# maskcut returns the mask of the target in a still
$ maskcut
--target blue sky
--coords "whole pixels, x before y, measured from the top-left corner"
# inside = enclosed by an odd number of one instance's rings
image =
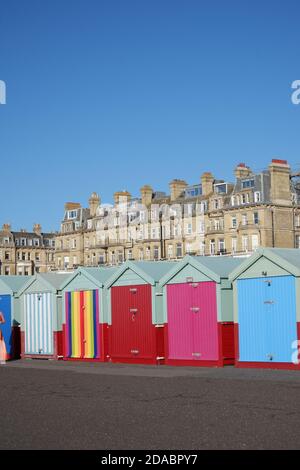
[[[300,169],[300,107],[291,103],[291,83],[300,77],[299,49],[300,37],[299,17],[300,5],[298,0],[215,0],[1,0],[0,5],[0,78],[7,84],[7,105],[0,105],[0,153],[1,157],[0,224],[10,221],[15,230],[23,226],[30,231],[34,222],[40,222],[45,230],[59,229],[65,201],[77,201],[85,205],[91,192],[97,191],[104,202],[111,202],[114,191],[126,189],[136,196],[143,184],[151,184],[155,189],[168,191],[168,182],[174,178],[183,178],[191,184],[199,182],[202,171],[211,170],[216,178],[232,179],[233,167],[239,162],[244,162],[255,169],[265,168],[273,157],[286,158],[294,168]]]

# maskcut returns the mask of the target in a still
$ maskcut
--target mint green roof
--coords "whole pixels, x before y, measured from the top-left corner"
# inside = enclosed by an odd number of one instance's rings
[[[132,263],[142,270],[147,274],[154,280],[157,282],[158,281],[172,268],[173,268],[176,263],[177,262],[159,261],[133,261]]]
[[[194,259],[200,264],[207,267],[209,269],[220,276],[222,278],[228,278],[229,274],[240,265],[244,260],[244,258],[237,258],[221,256],[195,256]]]
[[[96,283],[99,287],[103,287],[105,283],[118,269],[117,267],[80,267],[70,276],[69,276],[61,286],[61,289],[64,290],[69,284],[69,283],[79,275],[85,276],[91,281]]]
[[[1,275],[0,280],[8,286],[10,290],[14,293],[18,292],[28,281],[33,276],[25,276],[11,275],[7,276]]]
[[[85,272],[89,274],[98,281],[103,284],[116,272],[118,268],[114,267],[87,267],[80,270],[83,272]]]
[[[64,274],[57,273],[51,272],[53,273],[39,273],[38,276],[39,276],[54,287],[56,290],[60,290],[62,285],[69,279],[72,274],[68,274],[62,273]]]
[[[153,285],[157,282],[159,282],[162,277],[176,265],[176,262],[160,261],[131,261],[127,261],[118,268],[116,272],[109,278],[107,282],[106,287],[110,287],[121,277],[123,273],[129,269],[135,272],[147,282]]]
[[[262,257],[266,258],[292,274],[295,276],[300,277],[300,249],[292,248],[260,248],[255,251],[252,256],[246,259],[242,264],[232,271],[230,275],[230,280],[233,281],[243,273],[259,259]]]
[[[167,283],[179,272],[186,266],[189,264],[199,271],[203,273],[213,280],[217,282],[221,282],[221,279],[227,279],[230,273],[242,263],[244,259],[238,258],[229,257],[221,256],[194,256],[186,255],[181,261],[176,263],[165,276],[162,277],[160,281],[160,285],[163,286]]]

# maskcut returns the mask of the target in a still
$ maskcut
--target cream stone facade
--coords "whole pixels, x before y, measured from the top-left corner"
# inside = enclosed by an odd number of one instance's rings
[[[198,255],[248,255],[260,246],[267,247],[300,247],[300,185],[298,181],[299,175],[293,175],[289,165],[285,160],[274,159],[265,171],[255,173],[243,163],[237,165],[234,172],[235,182],[218,181],[210,172],[203,173],[198,184],[189,185],[183,180],[175,179],[170,182],[170,194],[153,190],[151,186],[145,185],[141,188],[139,197],[132,197],[128,191],[119,191],[114,194],[114,204],[110,206],[102,204],[98,193],[92,193],[88,208],[84,208],[78,203],[66,203],[65,212],[60,231],[56,237],[55,262],[56,269],[73,269],[79,265],[92,266],[107,264],[117,265],[128,259],[143,260],[180,259],[187,253]]]
[[[35,224],[32,232],[27,232],[24,228],[17,232],[11,230],[10,224],[4,224],[0,233],[0,275],[32,275],[38,272],[47,272],[55,269],[55,233],[42,233],[40,224]]]

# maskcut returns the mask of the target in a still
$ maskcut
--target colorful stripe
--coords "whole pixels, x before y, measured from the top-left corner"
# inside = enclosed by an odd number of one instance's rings
[[[98,291],[95,290],[91,291],[82,291],[66,293],[66,343],[67,357],[91,359],[99,357],[99,348],[98,344],[99,338],[98,328],[99,324],[99,295]]]

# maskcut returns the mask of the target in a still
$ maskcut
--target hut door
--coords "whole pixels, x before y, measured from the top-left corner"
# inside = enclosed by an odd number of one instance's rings
[[[192,292],[192,298],[193,300],[191,309],[193,329],[193,350],[192,355],[195,360],[218,360],[218,332],[217,315],[216,292],[216,283],[211,281],[209,282],[205,282],[195,283]]]
[[[167,314],[168,328],[168,359],[191,360],[193,357],[193,315],[191,309],[193,305],[193,287],[187,283],[183,283],[179,284],[171,284],[167,286],[167,306],[168,310]]]
[[[68,357],[77,358],[93,359],[99,356],[98,331],[98,325],[99,321],[98,308],[97,291],[92,290],[90,291],[79,291],[66,293],[67,319],[67,338],[66,338],[68,353],[67,352]]]
[[[297,340],[296,317],[295,292],[295,279],[291,276],[278,276],[270,279],[271,282],[265,282],[264,309],[264,314],[266,318],[266,330],[265,334],[266,348],[266,360],[269,362],[291,362],[293,350],[292,345],[293,341]]]
[[[29,294],[25,294],[24,301],[24,310],[25,316],[24,320],[25,334],[25,354],[42,355],[53,355],[53,318],[52,297],[52,293],[31,293]]]
[[[111,288],[112,312],[112,323],[110,337],[110,356],[114,359],[143,359],[151,357],[155,354],[155,343],[154,330],[152,326],[151,293],[151,286],[145,285],[133,285],[131,286],[116,286]]]
[[[238,280],[238,311],[239,333],[239,361],[260,362],[291,362],[293,353],[292,344],[297,338],[296,324],[295,281],[292,276],[277,276],[279,277],[244,279]]]
[[[2,333],[5,342],[7,354],[9,357],[13,354],[12,335],[11,310],[11,296],[9,295],[1,295],[0,298],[0,311],[4,317],[5,323],[1,324],[0,326],[0,330]]]

